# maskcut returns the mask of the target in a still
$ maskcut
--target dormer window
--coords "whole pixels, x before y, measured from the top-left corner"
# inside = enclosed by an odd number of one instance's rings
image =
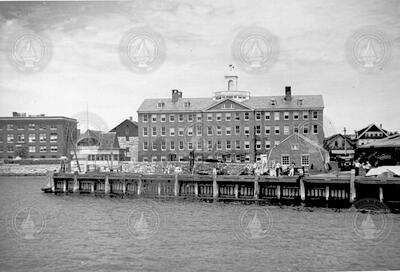
[[[303,104],[303,98],[300,98],[297,100],[297,104],[298,106],[302,106]]]
[[[271,99],[271,105],[274,105],[272,106],[276,105],[276,99]]]
[[[191,107],[190,106],[190,101],[185,101],[184,104],[185,108]]]
[[[157,108],[163,108],[165,105],[165,103],[160,101],[157,103]]]

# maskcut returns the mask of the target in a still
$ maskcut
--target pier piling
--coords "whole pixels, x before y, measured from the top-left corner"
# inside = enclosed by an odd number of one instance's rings
[[[217,172],[215,168],[213,168],[212,176],[213,180],[213,198],[218,198],[218,191],[217,176]]]
[[[106,174],[105,179],[105,184],[104,188],[105,194],[109,194],[110,192],[110,187],[109,176],[110,175]]]
[[[300,198],[302,202],[304,202],[306,198],[306,194],[305,189],[304,181],[302,177],[299,177],[300,189]]]
[[[352,203],[356,200],[356,196],[355,179],[355,171],[356,170],[352,169],[350,175],[350,203]]]
[[[73,184],[73,192],[75,193],[79,192],[79,188],[78,173],[76,172],[74,173]]]
[[[178,173],[175,173],[174,186],[174,196],[179,196],[179,179],[178,175],[179,177]]]

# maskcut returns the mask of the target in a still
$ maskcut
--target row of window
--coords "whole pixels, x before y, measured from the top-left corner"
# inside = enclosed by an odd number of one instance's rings
[[[39,146],[38,148],[35,146],[30,146],[28,147],[28,151],[29,153],[44,152],[48,152],[48,147],[46,146]],[[8,146],[4,147],[5,146],[0,145],[0,152],[13,152],[19,148],[19,147],[12,146]],[[58,152],[58,146],[50,146],[49,151],[52,152]]]
[[[27,128],[30,130],[34,130],[37,128],[39,128],[39,130],[47,130],[49,127],[51,131],[52,130],[57,130],[57,125],[53,124],[49,125],[41,124],[34,124],[32,123],[27,125],[23,124],[6,124],[5,128],[7,129],[5,130],[16,130],[14,129],[21,130],[26,130]],[[0,126],[0,130],[3,130],[3,126]]]
[[[223,156],[219,153],[216,157],[216,159],[220,161],[231,162],[250,162],[250,155],[248,154],[243,155],[239,154],[234,155],[228,154]],[[309,166],[310,164],[310,155],[308,154],[301,154],[301,160],[300,162],[301,166]],[[282,166],[289,166],[290,164],[290,155],[281,155],[281,162]],[[165,156],[152,156],[150,157],[152,162],[163,161],[167,161],[167,157]],[[197,161],[202,161],[204,157],[200,156],[196,156],[195,159]],[[142,159],[143,162],[147,162],[149,161],[149,157],[144,156]],[[177,159],[179,161],[183,161],[185,157],[181,156],[178,156]],[[261,158],[259,154],[256,158],[257,161],[261,160]],[[206,158],[209,159],[213,159],[215,158],[211,155]]]
[[[201,125],[199,125],[194,127],[178,128],[178,136],[192,136],[196,133],[196,136],[203,136],[203,129]],[[275,126],[273,127],[269,126],[265,126],[262,132],[261,125],[254,126],[256,135],[261,135],[263,131],[264,135],[271,135],[273,130],[273,134],[277,135],[281,135],[281,126]],[[223,134],[223,126],[209,126],[206,128],[207,136],[217,135],[222,136]],[[233,129],[232,127],[224,127],[224,135],[229,136],[234,134],[239,136],[241,133],[241,127],[236,125]],[[161,127],[159,132],[157,127],[151,127],[151,136],[158,136],[158,132],[162,136],[167,136],[167,132],[166,127]],[[306,134],[310,134],[310,126],[304,124],[301,128],[301,133]],[[314,123],[311,127],[311,133],[318,134],[318,125]],[[290,135],[290,126],[283,126],[283,135]],[[149,127],[142,127],[142,136],[149,136]],[[243,127],[243,135],[250,135],[250,127],[245,126],[247,127]],[[169,136],[176,136],[176,128],[169,128]],[[293,133],[300,133],[299,125],[295,125],[293,128]],[[232,130],[234,129],[234,133]]]
[[[58,134],[56,133],[50,133],[49,137],[48,138],[48,134],[43,133],[43,134],[36,135],[38,134],[28,134],[28,142],[31,143],[36,143],[38,139],[40,143],[45,143],[49,139],[51,143],[57,143],[58,139]],[[26,141],[26,135],[24,134],[18,134],[17,133],[16,138],[14,134],[7,134],[6,138],[7,143],[16,143],[14,142],[21,143],[25,143]],[[6,135],[0,134],[0,143],[4,142],[4,136]]]
[[[243,149],[248,150],[252,149],[250,141],[243,141],[237,140],[233,141],[229,140],[221,141],[223,140],[218,140],[214,142],[210,140],[195,142],[191,142],[177,141],[177,147],[175,141],[171,141],[167,143],[166,141],[156,142],[152,142],[144,141],[142,145],[142,150],[147,151],[151,149],[153,151],[158,151],[160,148],[162,152],[168,149],[169,151],[182,150],[206,150],[211,151],[215,149],[218,150],[232,150],[234,149],[239,150]],[[261,141],[256,141],[255,146],[256,150],[261,150],[263,145],[266,150],[271,148],[272,141],[267,140],[263,141],[259,140]],[[293,144],[292,150],[298,150],[298,145]],[[281,141],[273,141],[274,146],[279,145]]]
[[[119,155],[117,154],[112,154],[114,155],[108,154],[89,154],[88,156],[88,160],[91,161],[112,161],[110,160],[118,161],[119,159]]]
[[[310,111],[298,111],[294,112],[255,112],[255,121],[268,120],[273,120],[277,121],[282,119],[283,120],[300,120],[300,115],[302,116],[302,120],[310,120]],[[214,121],[212,120],[221,121],[224,119],[226,121],[233,121],[231,120],[240,121],[242,117],[246,121],[250,120],[250,112],[237,112],[233,113],[206,113],[206,121]],[[185,114],[177,114],[177,118],[178,122],[185,122],[185,118],[187,122],[202,121],[202,114],[198,113],[194,114],[194,113]],[[150,121],[153,122],[158,122],[158,114],[142,114],[142,121],[145,123]],[[160,114],[159,117],[160,122],[167,122],[167,114]],[[175,122],[176,118],[176,114],[168,114],[168,118],[169,122]],[[318,111],[312,111],[311,116],[313,120],[318,120]]]

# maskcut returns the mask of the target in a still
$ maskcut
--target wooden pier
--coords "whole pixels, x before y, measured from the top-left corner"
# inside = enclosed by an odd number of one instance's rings
[[[368,198],[373,198],[385,203],[400,203],[400,178],[387,178],[355,177],[353,170],[349,177],[322,177],[318,176],[292,177],[248,176],[219,175],[215,172],[211,175],[199,175],[177,174],[172,175],[160,174],[147,175],[128,173],[103,173],[73,174],[48,172],[48,187],[42,190],[51,193],[107,194],[124,196],[164,198],[170,197],[222,200],[240,200],[275,203],[287,203],[332,206],[349,206],[357,200]]]

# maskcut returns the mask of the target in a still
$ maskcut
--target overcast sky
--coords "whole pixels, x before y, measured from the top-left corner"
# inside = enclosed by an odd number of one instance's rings
[[[147,0],[124,2],[41,2],[0,2],[0,116],[9,116],[15,111],[37,114],[73,116],[87,109],[102,117],[110,129],[130,116],[137,120],[136,110],[145,98],[170,97],[171,89],[180,89],[185,97],[209,97],[214,92],[225,88],[224,77],[229,64],[233,63],[231,49],[233,40],[242,29],[250,27],[263,27],[279,39],[279,56],[275,64],[267,71],[255,74],[247,73],[236,66],[236,71],[239,76],[239,89],[249,91],[255,96],[283,94],[285,85],[292,85],[292,94],[323,94],[325,104],[326,130],[331,133],[347,127],[348,131],[362,128],[371,123],[382,123],[384,128],[391,131],[400,130],[400,57],[400,1],[370,0],[352,0],[330,1],[323,0],[227,1],[151,1]],[[166,46],[165,60],[158,69],[148,73],[136,73],[128,69],[121,63],[118,48],[121,39],[128,30],[140,26],[147,26],[161,34]],[[390,60],[380,72],[364,73],[352,66],[346,58],[346,41],[361,27],[372,26],[385,32],[391,45]],[[32,73],[20,72],[9,60],[10,50],[9,44],[15,35],[31,31],[45,35],[50,39],[53,53],[48,65],[42,70]]]

